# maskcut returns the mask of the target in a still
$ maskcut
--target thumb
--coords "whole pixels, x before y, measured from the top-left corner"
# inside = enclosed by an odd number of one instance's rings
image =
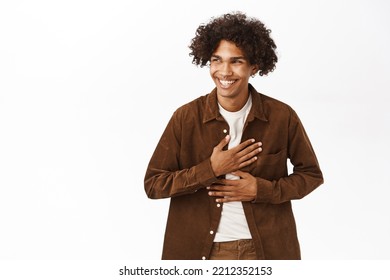
[[[238,170],[230,173],[233,175],[241,177],[239,178],[243,178],[247,177],[248,173],[246,172],[240,171],[242,170]]]
[[[230,139],[230,135],[226,135],[226,137],[224,137],[216,147],[217,148],[220,150],[222,150],[224,146],[225,146],[229,143]]]

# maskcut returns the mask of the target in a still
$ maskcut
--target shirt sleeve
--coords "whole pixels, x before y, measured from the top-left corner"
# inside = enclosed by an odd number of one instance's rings
[[[290,108],[290,117],[288,129],[288,156],[293,166],[293,173],[285,177],[273,180],[268,180],[257,177],[257,187],[258,185],[257,196],[253,202],[255,203],[259,202],[276,204],[285,202],[290,200],[302,198],[311,192],[316,188],[323,183],[323,176],[319,164],[312,146],[301,122],[295,111]]]
[[[180,145],[182,129],[180,118],[180,114],[177,110],[170,120],[154,152],[147,168],[144,180],[144,185],[147,196],[154,199],[165,198],[193,193],[202,188],[209,186],[218,180],[215,176],[211,166],[210,158],[208,158],[197,164],[189,168],[181,168],[180,159],[181,143]]]

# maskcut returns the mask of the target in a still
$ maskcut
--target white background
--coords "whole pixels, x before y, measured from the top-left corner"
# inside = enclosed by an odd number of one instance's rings
[[[188,47],[198,25],[224,13],[239,10],[262,20],[272,31],[272,35],[278,47],[279,60],[276,70],[267,77],[256,77],[251,83],[261,92],[288,103],[297,111],[312,141],[325,176],[325,184],[308,196],[293,203],[304,259],[389,259],[390,246],[389,159],[390,154],[389,113],[390,25],[390,5],[386,0],[348,1],[227,1],[84,1],[41,1],[0,1],[0,260],[44,259],[97,260],[134,259],[158,260],[160,256],[169,200],[148,200],[144,192],[143,179],[148,161],[170,116],[177,107],[212,90],[213,85],[206,68],[192,66]]]

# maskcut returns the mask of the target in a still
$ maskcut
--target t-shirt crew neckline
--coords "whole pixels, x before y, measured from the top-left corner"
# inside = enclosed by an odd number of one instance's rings
[[[252,103],[252,97],[250,94],[249,96],[246,103],[245,104],[239,111],[234,111],[234,112],[224,109],[220,103],[218,101],[219,112],[220,110],[221,115],[228,117],[237,118],[247,113],[248,111],[249,108],[250,110]]]

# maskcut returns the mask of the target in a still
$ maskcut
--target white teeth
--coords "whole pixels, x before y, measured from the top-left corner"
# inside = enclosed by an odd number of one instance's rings
[[[219,80],[222,85],[224,86],[228,86],[234,83],[236,81],[234,80]]]

